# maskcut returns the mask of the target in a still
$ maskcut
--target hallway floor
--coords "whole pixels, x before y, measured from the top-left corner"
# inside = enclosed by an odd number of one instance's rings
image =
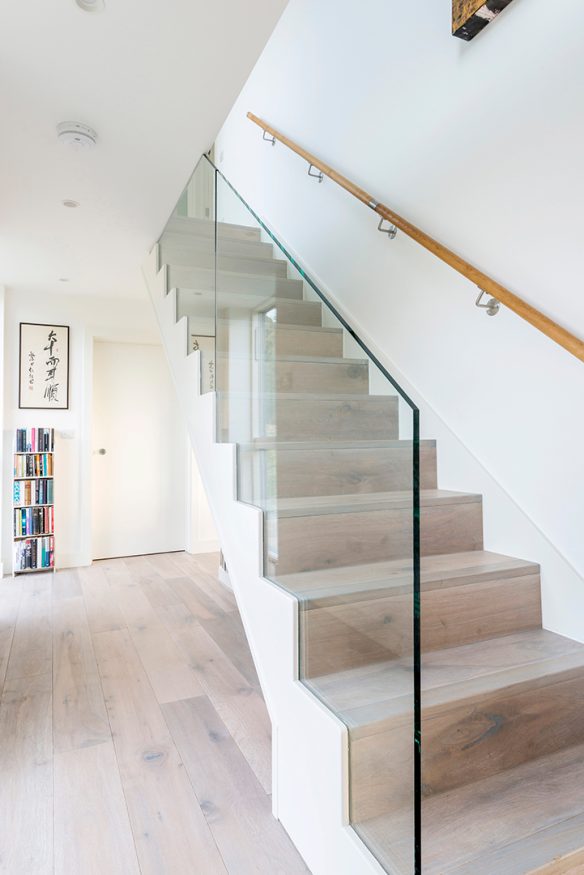
[[[91,568],[2,579],[0,593],[0,683],[4,683],[0,707],[0,871],[6,875],[134,875],[226,875],[294,875],[308,871],[284,830],[271,814],[271,747],[270,724],[235,601],[216,579],[217,554],[193,556],[181,553],[95,562]]]

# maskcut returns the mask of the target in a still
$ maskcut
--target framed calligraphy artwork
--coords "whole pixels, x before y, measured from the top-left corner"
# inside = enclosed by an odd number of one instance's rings
[[[20,323],[19,408],[24,409],[69,409],[69,326],[26,323]]]

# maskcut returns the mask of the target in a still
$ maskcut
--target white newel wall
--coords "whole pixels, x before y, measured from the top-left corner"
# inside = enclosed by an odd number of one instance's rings
[[[485,493],[486,547],[542,562],[544,614],[546,627],[584,641],[584,405],[584,366],[505,309],[493,320],[474,307],[477,289],[402,235],[392,243],[376,231],[377,218],[327,179],[321,186],[307,176],[307,165],[281,145],[262,144],[261,131],[244,117],[250,109],[580,336],[584,336],[582,281],[581,206],[584,201],[584,126],[576,107],[584,90],[584,6],[577,0],[563,0],[560,23],[557,6],[545,0],[517,0],[473,42],[466,44],[450,35],[451,0],[421,0],[420,4],[365,0],[359,5],[328,0],[292,0],[217,139],[215,153],[220,168],[329,291],[422,408],[423,436],[438,438],[441,486]]]

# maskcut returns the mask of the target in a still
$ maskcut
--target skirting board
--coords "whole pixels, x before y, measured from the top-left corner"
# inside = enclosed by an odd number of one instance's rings
[[[61,569],[83,567],[87,567],[92,564],[92,560],[90,556],[81,554],[60,554],[57,556],[56,567],[57,570]]]
[[[207,553],[219,552],[220,548],[219,542],[215,540],[209,540],[205,541],[198,541],[193,544],[190,544],[186,549],[187,552],[193,555]]]

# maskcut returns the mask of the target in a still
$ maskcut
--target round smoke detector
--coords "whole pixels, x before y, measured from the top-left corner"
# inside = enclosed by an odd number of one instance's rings
[[[84,11],[89,12],[103,12],[105,8],[104,0],[76,0],[76,4]]]
[[[57,134],[59,141],[77,150],[93,148],[96,144],[97,138],[96,132],[90,127],[79,122],[67,121],[60,123],[57,127]]]

